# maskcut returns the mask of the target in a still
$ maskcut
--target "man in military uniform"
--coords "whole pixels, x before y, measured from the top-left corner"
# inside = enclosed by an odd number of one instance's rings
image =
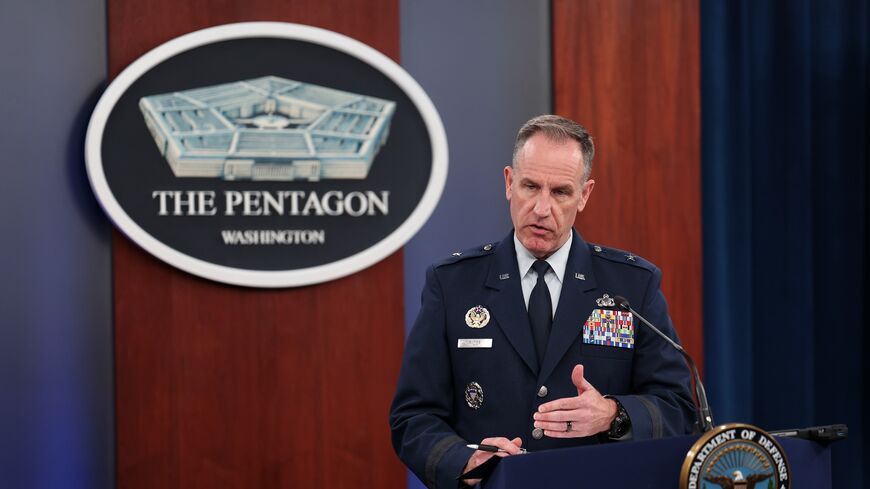
[[[664,341],[614,304],[613,296],[623,295],[641,315],[677,340],[660,287],[661,271],[635,254],[584,242],[573,229],[576,214],[583,211],[595,184],[590,178],[594,146],[585,128],[560,116],[539,116],[524,124],[517,137],[512,164],[504,169],[505,188],[514,229],[503,241],[459,253],[429,268],[422,297],[422,307],[408,339],[390,418],[393,443],[400,458],[430,487],[457,488],[457,478],[492,457],[520,454],[522,449],[539,450],[627,439],[645,439],[690,433],[694,417],[689,373],[680,355]],[[500,449],[497,453],[473,450],[467,443],[489,444]]]

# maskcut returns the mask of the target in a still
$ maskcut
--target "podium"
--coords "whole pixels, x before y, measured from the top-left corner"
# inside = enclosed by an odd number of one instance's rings
[[[682,464],[689,449],[699,436],[687,436],[645,441],[615,443],[537,452],[503,458],[489,478],[483,482],[483,489],[558,488],[578,489],[611,487],[618,488],[648,488],[653,489],[678,488]],[[792,477],[790,489],[830,489],[832,485],[830,447],[814,442],[800,439],[777,438],[787,455]],[[707,482],[699,488],[719,489],[718,485]],[[759,489],[767,489],[765,484]]]

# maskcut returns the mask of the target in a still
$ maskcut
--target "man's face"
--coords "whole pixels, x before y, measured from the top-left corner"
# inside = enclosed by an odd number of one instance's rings
[[[528,139],[518,154],[515,167],[505,167],[504,172],[507,199],[510,203],[511,218],[519,241],[537,258],[546,258],[560,248],[568,239],[577,214],[583,210],[594,186],[593,179],[582,183],[583,173],[582,151],[579,143],[573,139],[557,142],[550,139],[541,132]]]

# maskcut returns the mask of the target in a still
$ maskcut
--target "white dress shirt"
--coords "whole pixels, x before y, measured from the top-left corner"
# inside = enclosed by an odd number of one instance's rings
[[[552,312],[554,317],[558,305],[565,271],[573,239],[573,233],[571,233],[568,240],[554,253],[546,259],[550,267],[545,276],[544,280],[549,290],[552,303]],[[514,233],[514,241],[524,300],[527,310],[531,292],[537,282],[537,274],[532,267],[537,258],[525,248]]]

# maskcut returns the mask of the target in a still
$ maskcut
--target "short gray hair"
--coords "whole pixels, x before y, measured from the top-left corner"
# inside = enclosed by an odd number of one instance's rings
[[[513,151],[512,166],[516,166],[518,155],[527,140],[538,133],[542,133],[548,138],[559,143],[569,139],[577,141],[580,145],[584,164],[583,180],[585,182],[590,177],[592,169],[592,162],[594,155],[594,144],[591,136],[583,126],[573,120],[557,115],[540,115],[529,120],[521,127],[517,135]]]

